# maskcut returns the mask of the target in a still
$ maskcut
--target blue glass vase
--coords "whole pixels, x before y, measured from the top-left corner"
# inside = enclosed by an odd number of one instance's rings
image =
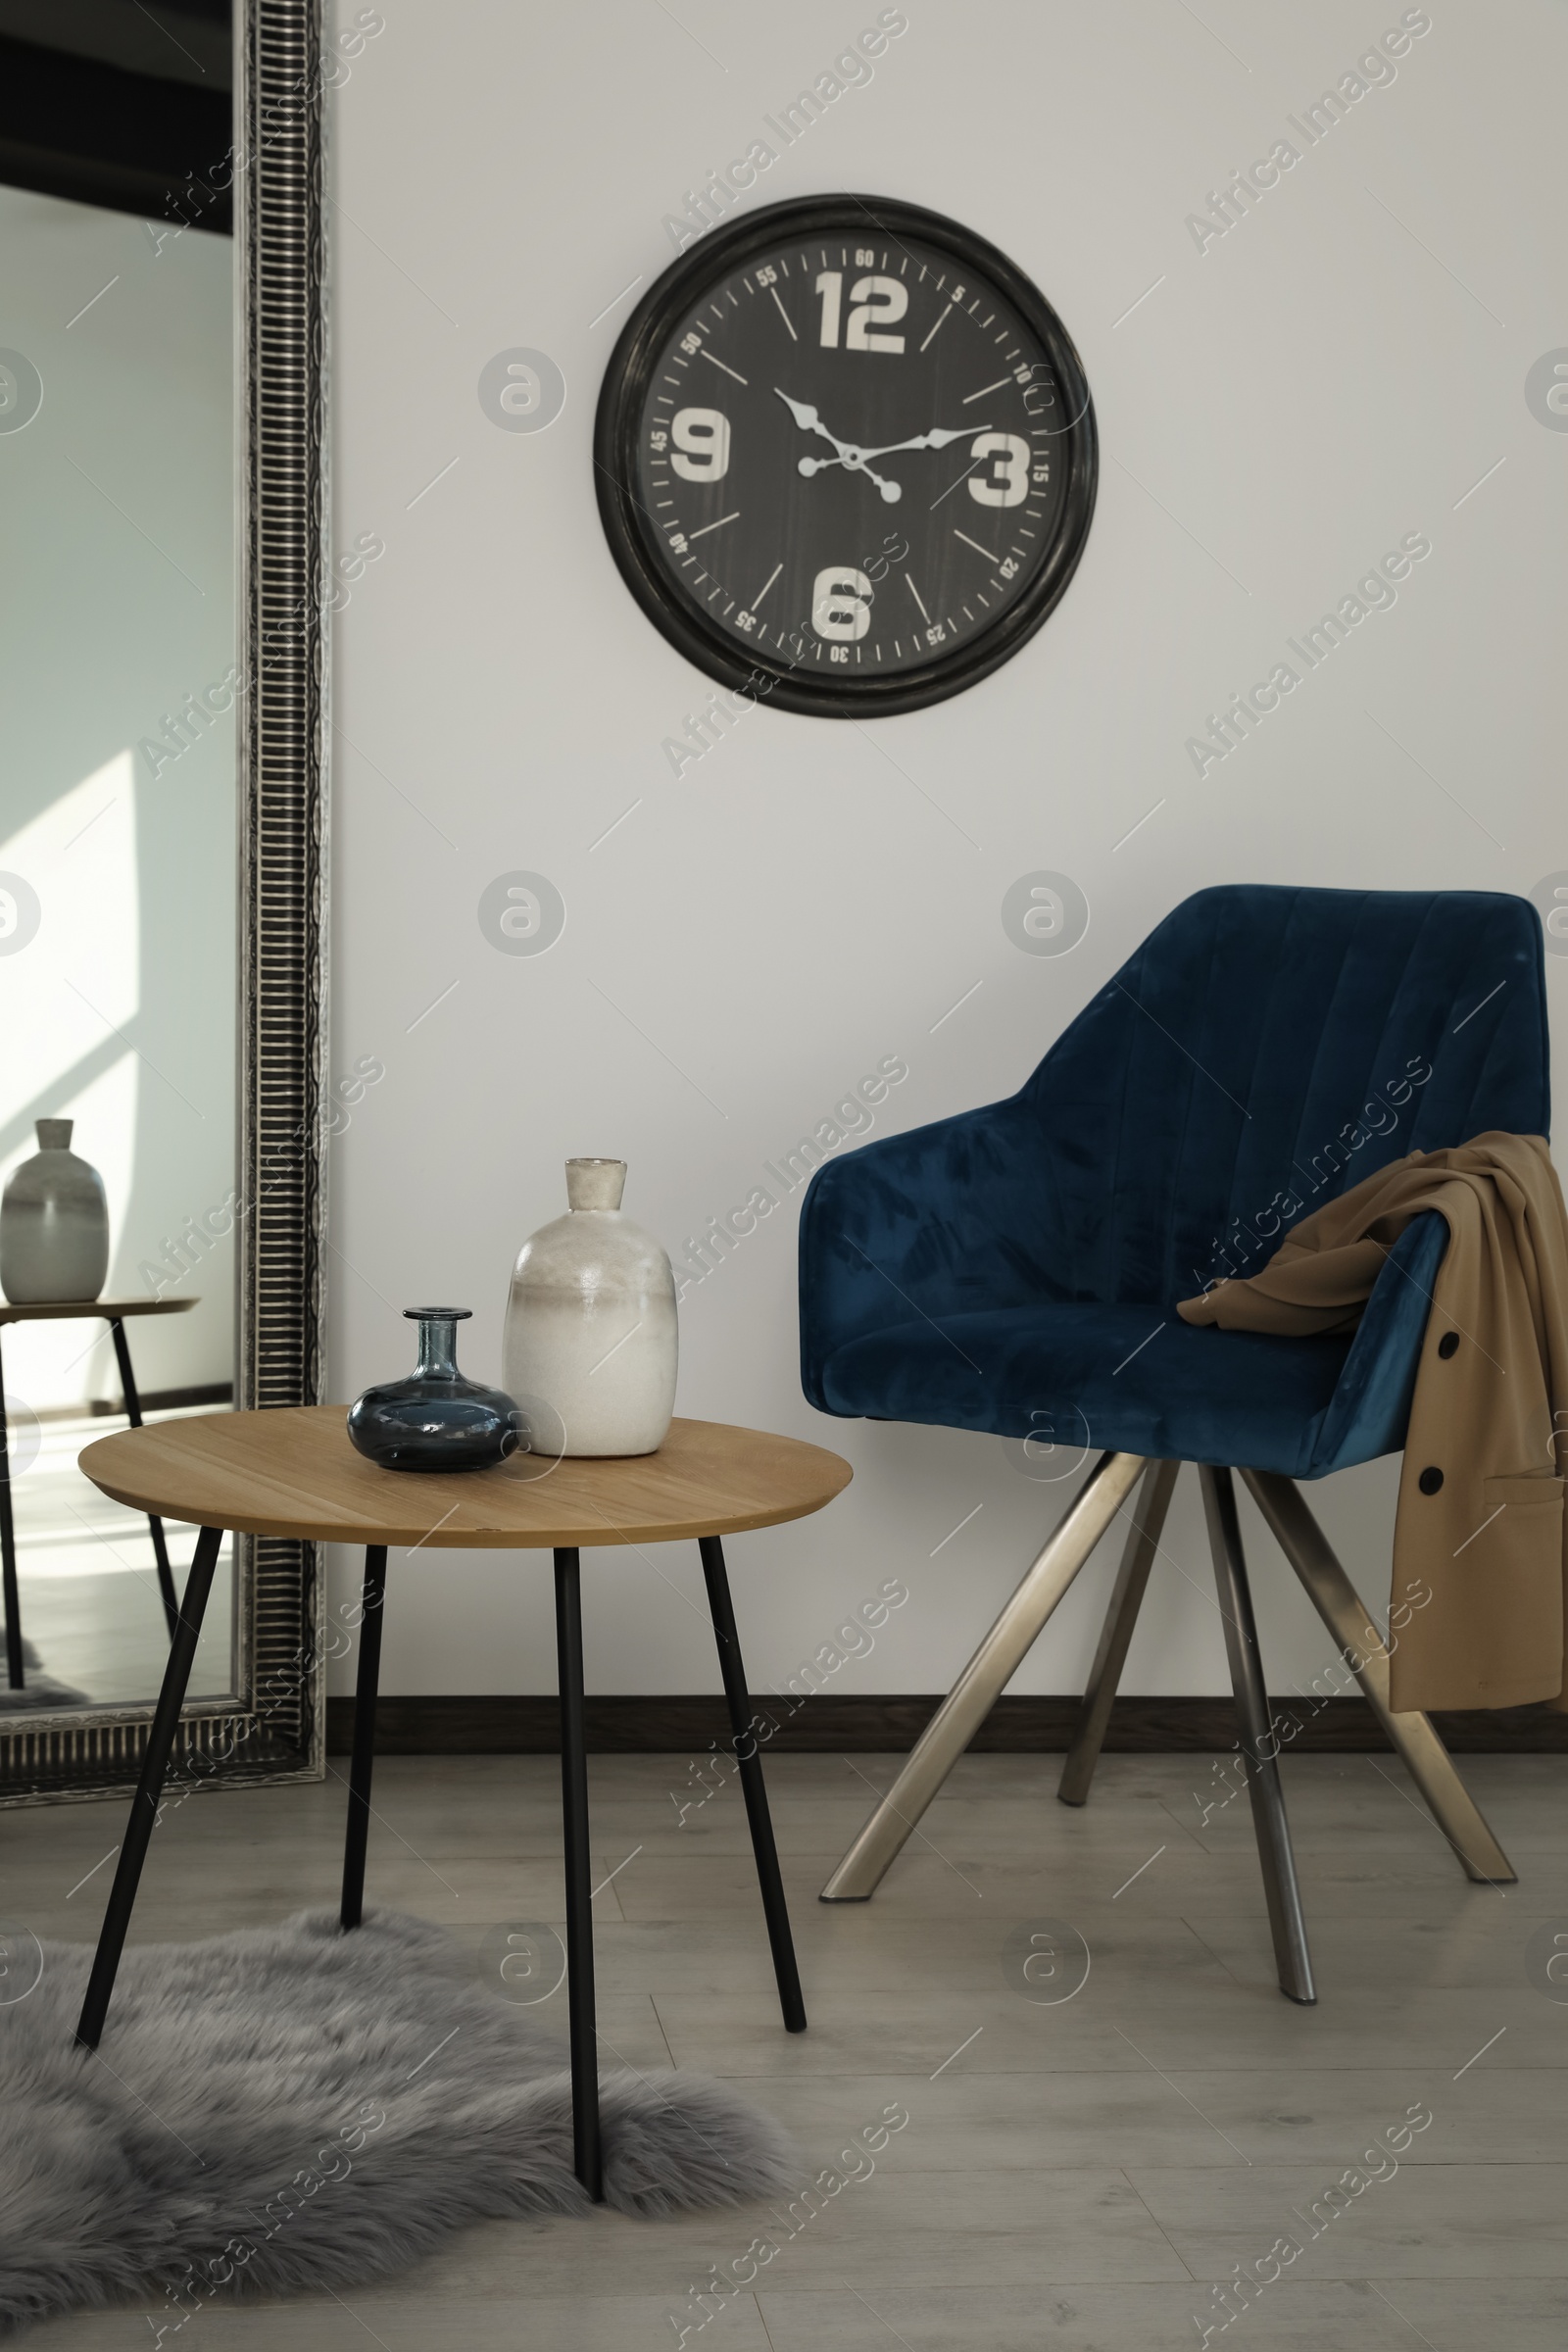
[[[348,1411],[348,1435],[357,1449],[379,1466],[398,1471],[450,1472],[489,1468],[507,1459],[518,1446],[522,1434],[519,1410],[506,1393],[466,1380],[458,1370],[455,1353],[456,1323],[468,1318],[471,1310],[428,1307],[404,1311],[419,1325],[419,1356],[414,1372],[405,1379],[368,1388]]]

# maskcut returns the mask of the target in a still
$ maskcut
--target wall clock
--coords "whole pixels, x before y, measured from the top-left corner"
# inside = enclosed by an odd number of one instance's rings
[[[609,544],[634,596],[666,638],[708,673],[791,710],[840,717],[891,714],[931,704],[973,684],[1014,654],[1044,622],[1070,581],[1090,526],[1097,481],[1097,430],[1083,367],[1059,318],[1034,285],[993,246],[950,220],[902,203],[847,194],[768,206],[709,234],[659,280],[625,326],[605,377],[596,425],[596,484]]]

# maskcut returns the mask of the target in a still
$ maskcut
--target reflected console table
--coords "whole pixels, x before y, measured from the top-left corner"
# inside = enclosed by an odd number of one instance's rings
[[[579,1557],[581,1548],[698,1540],[785,2027],[803,2032],[806,2018],[720,1538],[807,1516],[830,1502],[851,1480],[850,1464],[814,1445],[731,1426],[677,1419],[654,1455],[551,1461],[521,1454],[491,1470],[459,1474],[401,1473],[377,1468],[351,1447],[343,1407],[301,1407],[186,1418],[110,1436],[83,1449],[79,1467],[106,1494],[133,1508],[199,1525],[200,1532],[77,2030],[78,2042],[98,2047],[160,1798],[223,1530],[366,1546],[341,1915],[344,1931],[358,1927],[362,1914],[388,1547],[550,1548],[554,1555],[561,1728],[574,2157],[577,2176],[596,2202],[603,2194],[594,1989]]]
[[[0,1301],[0,1325],[53,1320],[101,1319],[109,1323],[122,1382],[125,1413],[133,1429],[142,1427],[142,1414],[122,1322],[130,1316],[186,1312],[200,1302],[194,1296],[175,1298],[133,1298],[12,1303]],[[5,1411],[3,1371],[0,1367],[0,1555],[2,1559],[8,1681],[11,1690],[24,1689],[24,1657],[10,1475],[9,1433]],[[148,1513],[161,1593],[171,1642],[175,1634],[178,1610],[161,1517]]]

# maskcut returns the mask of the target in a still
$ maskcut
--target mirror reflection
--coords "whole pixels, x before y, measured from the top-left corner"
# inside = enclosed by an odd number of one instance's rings
[[[236,718],[233,248],[222,173],[231,103],[229,10],[189,0],[156,18],[128,1],[0,0],[0,47],[14,106],[26,102],[28,140],[0,136],[0,500],[5,549],[5,760],[0,771],[0,1328],[7,1446],[0,1496],[6,1628],[0,1712],[145,1702],[156,1696],[195,1531],[148,1522],[107,1500],[75,1471],[81,1446],[140,1413],[149,1421],[229,1405],[234,1384]],[[220,1569],[190,1686],[194,1697],[232,1690],[232,1565]]]

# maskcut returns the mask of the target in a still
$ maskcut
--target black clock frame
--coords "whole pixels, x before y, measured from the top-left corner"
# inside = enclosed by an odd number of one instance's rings
[[[601,516],[612,556],[635,600],[668,642],[706,673],[786,710],[840,719],[891,715],[924,708],[968,688],[1005,662],[1038,631],[1062,597],[1081,558],[1093,515],[1098,482],[1098,436],[1092,401],[1081,360],[1059,317],[1032,281],[989,242],[948,218],[898,200],[845,194],[789,201],[758,209],[708,234],[664,272],[634,311],[616,343],[601,387],[594,437],[595,478]],[[1053,543],[1038,572],[1014,602],[978,635],[899,673],[810,675],[760,649],[743,648],[683,600],[663,565],[653,520],[636,494],[641,419],[653,373],[669,337],[710,284],[728,274],[747,251],[798,236],[862,234],[870,223],[896,242],[902,233],[920,239],[989,278],[1038,339],[1047,354],[1071,419],[1060,435],[1066,445],[1067,482]]]

